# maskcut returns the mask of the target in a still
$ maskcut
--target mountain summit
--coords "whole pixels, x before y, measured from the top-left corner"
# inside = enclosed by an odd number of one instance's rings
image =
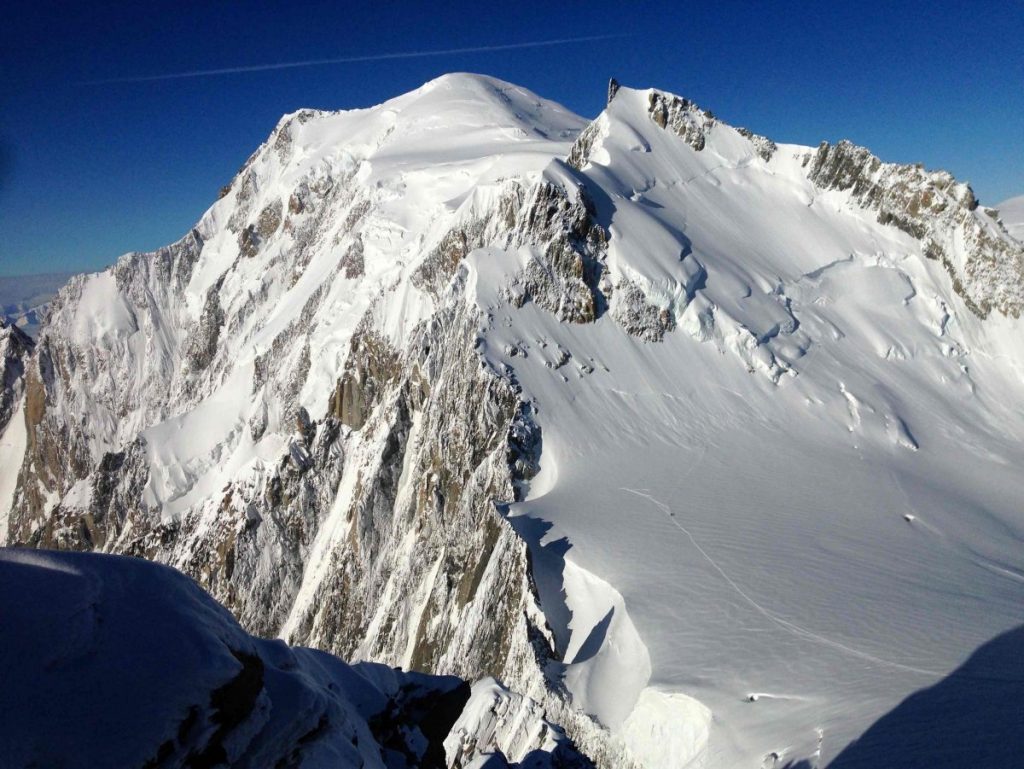
[[[18,349],[11,420],[0,440],[0,519],[9,544],[130,554],[165,562],[196,578],[251,632],[371,661],[474,680],[491,675],[533,700],[601,767],[826,765],[902,701],[948,676],[979,647],[1019,625],[1024,588],[1022,536],[1024,246],[950,174],[884,162],[853,143],[790,146],[727,124],[682,96],[617,86],[604,112],[590,123],[522,88],[484,76],[447,75],[372,109],[287,115],[186,237],[152,254],[127,254],[105,272],[74,278],[56,297],[36,345]],[[902,737],[955,761],[977,755],[969,735],[953,743],[950,724],[904,716]]]

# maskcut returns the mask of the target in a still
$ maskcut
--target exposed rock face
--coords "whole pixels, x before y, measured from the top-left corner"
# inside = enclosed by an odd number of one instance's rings
[[[697,151],[703,151],[709,134],[715,127],[718,121],[710,111],[701,109],[688,99],[652,90],[648,95],[648,111],[652,119],[659,126],[676,134]],[[763,136],[758,135],[745,128],[735,128],[737,132],[751,142],[757,155],[766,162],[770,161],[777,149],[775,142]]]
[[[617,285],[613,296],[612,315],[627,332],[646,341],[660,341],[666,332],[675,328],[675,317],[667,310],[659,308],[649,302],[641,289],[631,282],[625,280]]]
[[[694,150],[699,151],[704,149],[708,132],[713,129],[716,123],[714,115],[709,111],[700,109],[688,99],[651,90],[648,101],[649,113],[654,122],[664,129],[672,131],[689,144]]]
[[[614,78],[610,78],[608,85],[608,91],[606,103],[609,104],[611,103],[618,91],[620,87],[620,83]]]
[[[5,430],[23,393],[25,364],[34,347],[33,341],[17,327],[0,321],[0,388],[0,435]]]
[[[94,276],[75,276],[54,299],[49,333],[43,332],[26,373],[25,412],[29,445],[19,478],[16,507],[23,512],[11,518],[10,535],[11,541],[32,541],[41,545],[75,541],[77,534],[56,535],[53,523],[41,528],[32,524],[54,509],[55,494],[63,495],[110,451],[117,451],[137,439],[141,429],[167,416],[170,411],[195,402],[196,380],[205,375],[211,380],[217,371],[194,372],[177,362],[189,337],[173,330],[182,319],[181,286],[186,285],[203,244],[195,230],[179,242],[148,255],[128,254],[107,272]],[[105,314],[113,328],[89,328],[91,313]],[[217,324],[200,320],[188,324],[211,336],[218,332]],[[65,420],[59,412],[90,414],[88,419]],[[195,342],[199,351],[211,347],[209,340]]]
[[[341,417],[359,428],[362,437],[349,460],[363,465],[355,472],[353,496],[346,508],[335,512],[340,529],[320,581],[308,581],[301,611],[294,611],[287,629],[296,637],[350,656],[358,653],[423,670],[448,669],[474,679],[485,671],[504,671],[508,663],[507,628],[518,621],[523,601],[523,551],[494,509],[493,500],[514,499],[515,457],[510,456],[508,436],[524,418],[512,387],[482,367],[472,348],[478,318],[458,312],[440,316],[424,327],[407,355],[381,360],[378,347],[362,338],[356,342],[365,355],[341,383]],[[434,619],[446,614],[467,620],[437,623]],[[415,596],[415,605],[393,600],[396,595]],[[352,626],[357,632],[338,633],[338,628]],[[527,472],[534,457],[524,457]]]
[[[240,255],[249,258],[255,257],[259,252],[261,245],[269,239],[277,230],[281,223],[281,205],[279,201],[275,201],[268,204],[259,214],[255,222],[244,227],[238,237]],[[293,213],[301,213],[303,209],[300,196],[296,192],[290,200],[296,200],[294,204],[290,203],[289,210]]]
[[[755,134],[748,129],[742,128],[737,128],[738,133],[748,139],[753,144],[758,155],[766,162],[770,161],[778,148],[775,142],[768,138],[760,135]]]
[[[605,122],[600,117],[593,121],[582,131],[572,147],[566,161],[568,165],[578,170],[582,170],[590,160],[590,155],[595,143],[599,141],[606,128]]]
[[[1008,316],[1019,318],[1024,305],[1024,248],[1005,237],[1005,230],[981,210],[971,188],[944,171],[928,172],[920,166],[884,163],[864,148],[843,140],[834,146],[824,141],[808,160],[809,177],[822,188],[847,191],[858,204],[877,212],[879,222],[897,227],[921,242],[928,257],[940,261],[949,273],[957,292],[977,315],[984,318],[995,309]]]
[[[596,319],[608,302],[602,288],[603,258],[607,234],[592,218],[592,206],[582,187],[574,189],[550,183],[542,183],[535,188],[526,204],[526,215],[512,244],[536,245],[524,269],[507,291],[510,301],[517,306],[531,300],[565,322],[586,323]]]

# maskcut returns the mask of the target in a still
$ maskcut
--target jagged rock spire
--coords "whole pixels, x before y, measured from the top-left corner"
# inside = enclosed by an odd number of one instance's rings
[[[617,93],[620,87],[619,82],[613,77],[609,79],[607,97],[607,104],[610,104]]]

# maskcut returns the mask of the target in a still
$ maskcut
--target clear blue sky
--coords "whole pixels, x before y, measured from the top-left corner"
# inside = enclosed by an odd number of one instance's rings
[[[984,204],[1024,192],[1024,2],[1007,0],[996,5],[939,2],[781,3],[516,3],[450,2],[446,4],[379,2],[346,3],[134,2],[52,3],[11,1],[0,27],[0,274],[99,269],[127,250],[151,250],[184,234],[284,113],[306,106],[333,109],[373,105],[448,71],[482,72],[518,83],[590,117],[600,112],[609,75],[633,87],[654,86],[690,97],[724,119],[780,140],[807,144],[849,138],[888,160],[924,163],[970,181]],[[83,81],[326,58],[507,44],[599,34],[627,35],[603,42],[342,64],[184,79],[89,85]]]

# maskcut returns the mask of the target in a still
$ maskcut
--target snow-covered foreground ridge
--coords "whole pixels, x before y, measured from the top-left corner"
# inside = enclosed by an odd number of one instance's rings
[[[477,680],[492,675],[533,700],[603,767],[826,765],[852,742],[905,698],[944,679],[981,646],[1020,625],[1024,583],[1022,492],[1024,251],[998,217],[948,174],[882,162],[854,144],[778,145],[667,93],[622,88],[591,124],[517,86],[478,76],[452,74],[370,110],[287,115],[186,238],[153,254],[128,254],[107,272],[76,278],[58,295],[36,347],[21,352],[11,421],[0,441],[0,508],[10,543],[137,554],[172,564],[196,578],[251,631],[363,659]],[[927,743],[934,733],[910,719],[903,744]]]
[[[408,673],[370,662],[350,666],[325,653],[253,637],[190,579],[167,567],[123,556],[0,549],[0,609],[7,629],[0,652],[4,720],[0,728],[0,757],[5,767],[236,767],[278,767],[340,769],[404,769],[475,765],[508,766],[496,744],[514,733],[494,709],[499,705],[517,716],[541,747],[529,753],[529,766],[588,769],[561,733],[522,705],[522,699],[489,681],[473,688],[457,678]],[[476,750],[487,741],[490,752]],[[479,739],[469,746],[467,734]]]

